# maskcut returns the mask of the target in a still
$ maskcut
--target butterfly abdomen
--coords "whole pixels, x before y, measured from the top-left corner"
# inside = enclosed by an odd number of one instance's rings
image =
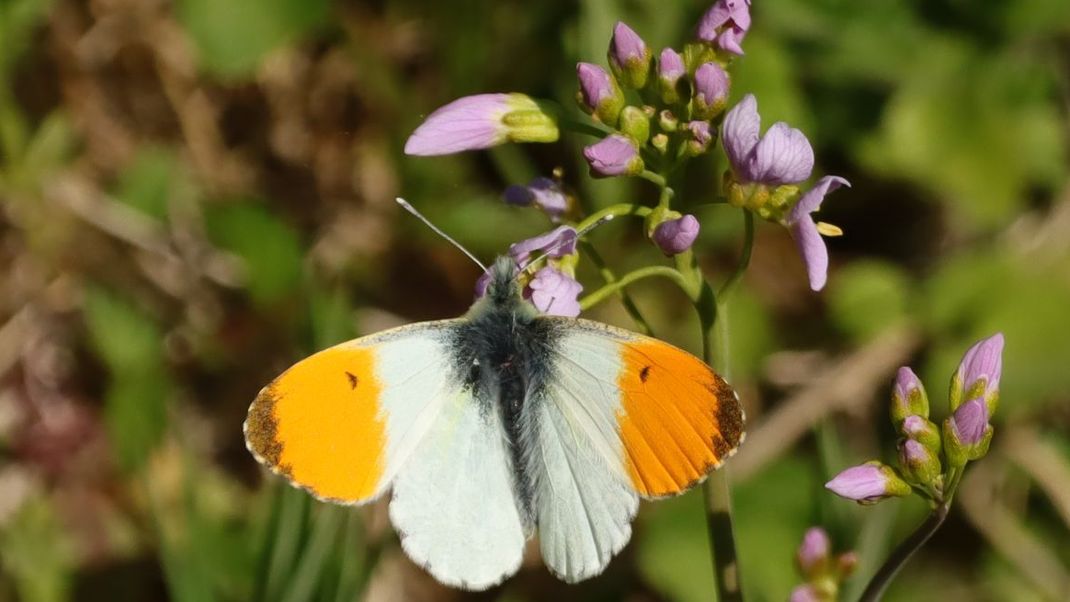
[[[538,425],[533,423],[534,412],[527,411],[525,403],[535,403],[549,375],[549,357],[546,345],[553,345],[557,329],[553,323],[536,319],[534,312],[516,311],[507,304],[494,303],[456,330],[450,343],[451,353],[457,363],[456,370],[479,403],[481,412],[490,420],[500,420],[508,445],[517,504],[528,528],[534,528],[534,501],[536,482],[524,454],[533,447]]]

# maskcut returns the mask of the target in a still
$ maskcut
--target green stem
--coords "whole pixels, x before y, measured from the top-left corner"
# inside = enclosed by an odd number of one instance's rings
[[[606,135],[616,133],[616,131],[601,123],[595,122],[582,121],[568,117],[563,116],[558,119],[558,125],[560,129],[580,134],[587,135],[598,138],[604,138]]]
[[[639,177],[657,185],[662,191],[663,196],[667,189],[671,195],[671,188],[669,188],[666,178],[661,175],[649,170],[644,170],[637,175]]]
[[[732,378],[732,367],[730,363],[730,336],[728,314],[731,297],[749,264],[753,245],[754,235],[753,215],[744,210],[744,241],[739,264],[715,295],[708,281],[702,280],[701,294],[696,304],[703,327],[704,349],[704,359],[719,372],[724,379],[730,382]],[[731,499],[727,469],[723,467],[710,476],[704,485],[708,533],[711,543],[719,602],[742,601],[743,597],[732,518]],[[695,268],[701,278],[701,272],[696,263]]]
[[[743,210],[744,222],[744,240],[739,262],[735,270],[722,285],[718,292],[718,298],[726,298],[735,288],[745,272],[749,265],[752,253],[754,238],[754,223],[753,214],[749,211]]]
[[[685,277],[675,269],[665,266],[650,266],[635,270],[589,294],[580,300],[581,310],[586,310],[602,301],[611,295],[620,291],[629,285],[642,279],[657,276],[665,277],[675,281],[682,289],[687,290],[688,283]]]
[[[623,288],[617,292],[625,309],[641,332],[648,336],[654,336],[653,330],[630,295]],[[619,280],[592,244],[583,239],[580,244],[584,251],[598,269],[606,284],[613,284]]]
[[[619,203],[602,209],[591,214],[586,217],[573,227],[580,233],[592,225],[608,216],[618,217],[629,216],[646,217],[651,213],[652,209],[642,205],[627,203]]]
[[[870,581],[860,598],[860,602],[876,602],[880,600],[888,586],[900,570],[919,549],[926,543],[945,521],[949,511],[949,504],[945,502],[937,506],[926,520],[905,540],[896,548]]]
[[[708,534],[713,552],[713,561],[720,602],[737,602],[743,600],[740,573],[732,517],[731,499],[727,466],[723,466],[709,477],[704,486]],[[704,293],[713,300],[712,338],[707,331],[704,337],[704,359],[716,369],[725,380],[731,381],[731,369],[729,352],[730,340],[727,317],[728,299],[724,296],[713,297],[711,286],[704,281]],[[724,292],[732,292],[730,287]]]

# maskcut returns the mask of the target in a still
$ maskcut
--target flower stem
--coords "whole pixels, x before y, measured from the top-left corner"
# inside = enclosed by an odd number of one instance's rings
[[[708,534],[710,538],[719,602],[743,601],[732,515],[731,500],[727,467],[722,467],[711,475],[704,485]],[[727,317],[728,297],[721,295],[714,296],[710,285],[704,281],[703,293],[711,299],[713,311],[712,333],[708,332],[704,338],[704,358],[725,380],[731,381],[731,370],[729,350],[730,342]],[[722,286],[722,291],[731,293],[732,287]],[[738,267],[734,275],[742,272]]]
[[[582,310],[586,310],[627,286],[639,280],[650,277],[659,276],[669,278],[686,290],[688,285],[684,276],[674,269],[666,266],[651,266],[638,269],[625,275],[618,280],[607,284],[581,299],[580,304]]]
[[[946,502],[938,505],[924,522],[905,540],[897,547],[870,581],[860,598],[860,602],[876,602],[880,600],[888,586],[900,570],[913,555],[926,543],[945,521],[949,511],[949,503]]]
[[[654,336],[653,330],[630,295],[623,288],[619,292],[623,306],[641,332],[648,336]],[[580,244],[584,251],[598,269],[600,274],[607,284],[613,284],[619,280],[604,260],[601,255],[591,243],[581,239]]]
[[[735,270],[722,285],[718,292],[718,298],[722,298],[726,299],[741,279],[749,265],[752,253],[754,238],[754,223],[753,214],[749,211],[743,210],[744,222],[744,240],[739,262]]]
[[[586,217],[573,227],[580,233],[599,221],[609,216],[618,217],[633,215],[639,217],[645,217],[651,213],[652,209],[646,206],[628,203],[619,203],[602,209],[591,214]]]

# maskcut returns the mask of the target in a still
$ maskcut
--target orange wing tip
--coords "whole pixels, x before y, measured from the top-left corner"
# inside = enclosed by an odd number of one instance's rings
[[[382,492],[382,479],[384,470],[385,422],[379,411],[379,402],[382,386],[376,377],[374,352],[368,349],[339,346],[322,351],[292,367],[261,391],[251,405],[243,428],[247,448],[260,463],[319,500],[344,505],[358,505],[377,499]]]
[[[261,390],[250,406],[246,419],[243,423],[243,432],[247,448],[257,461],[274,472],[289,476],[288,468],[280,465],[283,445],[278,438],[278,424],[274,412],[274,407],[277,401],[277,397],[269,384]]]
[[[619,424],[625,449],[627,468],[636,491],[649,500],[677,495],[699,484],[736,452],[744,437],[744,412],[736,392],[703,362],[690,354],[659,341],[643,341],[623,345],[622,368],[617,381],[623,397]]]

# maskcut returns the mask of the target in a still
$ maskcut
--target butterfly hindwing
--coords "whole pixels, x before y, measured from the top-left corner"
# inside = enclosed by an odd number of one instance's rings
[[[501,582],[519,568],[527,535],[516,502],[513,477],[504,431],[497,409],[474,399],[469,392],[455,395],[448,400],[435,423],[395,481],[390,515],[407,554],[444,584],[466,589],[481,590]]]

